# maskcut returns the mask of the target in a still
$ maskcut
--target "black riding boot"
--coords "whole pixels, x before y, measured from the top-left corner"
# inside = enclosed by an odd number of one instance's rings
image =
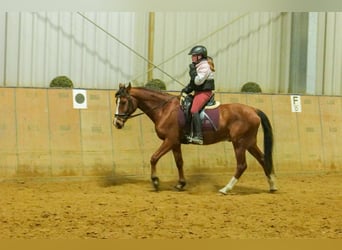
[[[191,139],[192,143],[197,144],[203,145],[202,127],[199,113],[195,113],[192,115],[193,125],[193,138]]]

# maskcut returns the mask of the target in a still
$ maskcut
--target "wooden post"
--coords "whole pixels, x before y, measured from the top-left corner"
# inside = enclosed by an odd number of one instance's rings
[[[147,77],[148,81],[152,80],[153,78],[153,68],[154,68],[153,64],[152,64],[154,57],[154,38],[155,20],[155,13],[153,12],[149,12],[149,26],[148,45],[148,61],[151,62],[151,63],[148,63],[148,72]]]

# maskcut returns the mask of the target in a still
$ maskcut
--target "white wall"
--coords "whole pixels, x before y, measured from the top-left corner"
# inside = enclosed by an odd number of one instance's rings
[[[6,13],[4,12],[0,12],[0,86],[2,86],[4,82],[5,74],[5,60],[6,42]]]
[[[322,49],[324,50],[324,57],[322,61],[320,61],[320,65],[324,64],[323,65],[323,75],[322,80],[323,90],[322,94],[327,95],[342,95],[342,88],[341,84],[342,80],[342,41],[342,31],[341,27],[342,21],[342,11],[337,13],[326,13],[325,40],[325,45]]]
[[[7,54],[5,59],[6,65],[6,86],[25,86],[48,87],[51,80],[58,75],[67,75],[73,80],[75,87],[100,88],[112,88],[116,82],[129,80],[133,72],[134,58],[131,52],[123,47],[100,30],[76,13],[62,12],[23,12],[19,13],[8,13]],[[135,22],[135,13],[117,12],[119,13],[83,13],[110,33],[129,46],[134,48],[135,37],[134,30],[138,28]]]
[[[188,65],[191,61],[187,54],[192,46],[199,43],[206,46],[209,54],[214,58],[216,69],[216,87],[218,91],[224,91],[239,92],[243,84],[249,81],[253,81],[259,83],[262,89],[268,92],[278,92],[282,89],[278,86],[288,84],[281,79],[282,71],[288,69],[283,65],[286,58],[282,57],[282,54],[288,55],[288,46],[289,40],[284,38],[288,30],[283,24],[287,18],[287,14],[274,12],[237,13],[229,12],[187,13],[156,13],[156,34],[160,34],[160,41],[155,44],[155,53],[156,65],[171,57],[173,59],[163,64],[163,69],[168,72],[173,72],[176,77],[184,83],[188,83]],[[170,79],[164,77],[171,89],[180,89],[181,86]],[[162,73],[155,69],[155,75],[159,77],[163,77]],[[183,50],[184,52],[173,58],[172,56]]]
[[[120,82],[132,81],[136,84],[147,83],[148,33],[148,12],[93,12],[83,13],[119,41],[112,38],[75,12],[9,12],[0,14],[0,86],[48,87],[51,80],[58,75],[68,75],[73,81],[76,88],[116,89]],[[249,81],[257,82],[265,93],[287,93],[289,84],[289,58],[291,47],[291,13],[273,12],[254,12],[250,13],[234,12],[155,12],[154,64],[171,76],[171,78],[155,67],[152,77],[161,79],[166,82],[168,90],[179,90],[183,87],[179,83],[188,84],[188,65],[191,61],[187,53],[194,44],[202,44],[207,47],[210,55],[214,58],[216,69],[216,85],[217,91],[239,92],[243,84]],[[342,55],[342,32],[340,28],[342,21],[342,12],[310,14],[310,48],[308,60],[307,94],[342,95],[341,79]]]

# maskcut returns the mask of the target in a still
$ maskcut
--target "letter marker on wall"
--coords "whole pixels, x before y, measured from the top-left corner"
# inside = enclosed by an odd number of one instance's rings
[[[291,95],[291,108],[292,112],[302,112],[301,101],[301,99],[299,95]]]
[[[73,108],[76,109],[87,109],[87,95],[86,90],[74,89],[73,90]]]

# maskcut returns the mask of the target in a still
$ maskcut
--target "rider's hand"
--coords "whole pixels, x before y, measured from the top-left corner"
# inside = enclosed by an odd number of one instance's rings
[[[188,85],[180,91],[182,92],[180,93],[184,93],[188,94],[192,92],[193,91],[189,85]]]

